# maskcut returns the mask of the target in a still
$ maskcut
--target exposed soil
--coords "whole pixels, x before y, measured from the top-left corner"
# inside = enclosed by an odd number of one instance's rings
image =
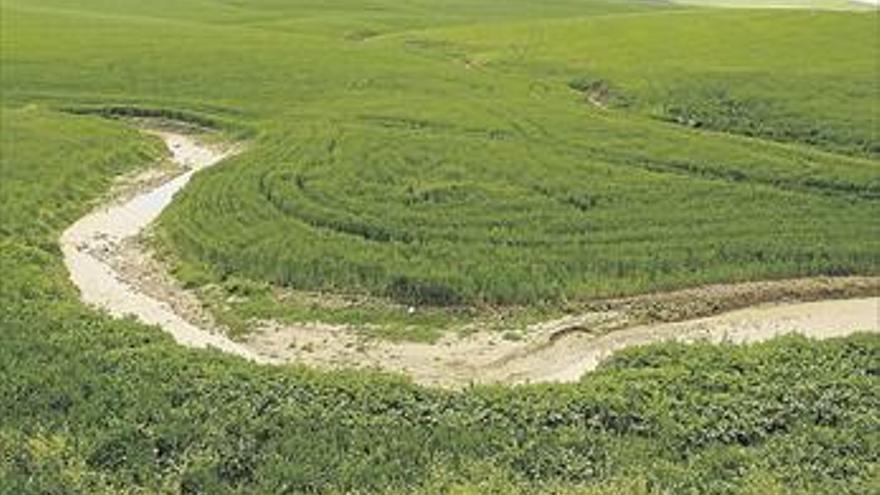
[[[336,325],[284,325],[274,322],[254,322],[255,329],[243,343],[228,339],[194,294],[183,289],[144,246],[143,233],[196,171],[215,164],[236,151],[234,147],[202,144],[194,137],[176,130],[150,131],[163,139],[171,150],[173,167],[162,168],[124,179],[116,189],[114,198],[71,226],[60,238],[65,262],[85,301],[120,317],[130,313],[146,323],[160,326],[184,346],[212,347],[259,362],[273,363],[296,362],[323,368],[371,368],[404,373],[423,384],[456,387],[474,383],[514,383],[576,380],[616,350],[665,340],[755,342],[793,331],[817,338],[833,337],[856,331],[880,332],[880,277],[815,278],[712,286],[660,294],[601,301],[578,308],[578,314],[529,327],[520,340],[505,339],[502,331],[478,331],[462,336],[451,332],[436,343],[389,342],[373,338],[356,328]]]
[[[872,332],[880,332],[880,297],[859,298],[861,299],[831,300],[793,304],[776,304],[738,310],[711,317],[674,323],[642,325],[598,335],[587,332],[566,332],[560,338],[553,334],[548,345],[518,353],[502,363],[495,363],[487,370],[491,381],[513,382],[576,381],[586,372],[594,370],[602,360],[621,349],[664,341],[693,342],[699,341],[728,342],[739,344],[758,342],[789,333],[796,333],[819,339],[843,336],[858,330]]]
[[[66,265],[85,302],[103,309],[115,316],[133,315],[144,323],[161,326],[181,344],[197,348],[212,347],[257,361],[265,362],[270,360],[218,333],[197,325],[181,314],[181,304],[185,304],[186,296],[170,287],[162,298],[142,287],[155,285],[147,275],[148,264],[138,265],[140,259],[136,250],[123,249],[154,220],[197,171],[217,163],[234,151],[230,146],[225,149],[200,145],[193,137],[177,132],[153,130],[149,132],[163,139],[172,153],[171,161],[179,167],[176,171],[167,169],[149,170],[140,175],[126,177],[125,182],[117,186],[114,199],[76,222],[61,235],[60,243]],[[122,273],[115,268],[122,265],[137,266],[139,270]]]
[[[604,302],[608,310],[588,312],[532,326],[519,341],[506,340],[499,331],[479,332],[464,336],[448,334],[436,344],[396,343],[366,338],[356,330],[342,327],[281,325],[267,322],[249,339],[248,346],[263,354],[326,368],[353,367],[375,368],[405,373],[420,383],[454,387],[480,383],[517,383],[577,380],[583,373],[594,370],[603,359],[623,348],[670,340],[689,342],[703,339],[715,342],[726,340],[737,343],[757,342],[788,333],[800,333],[813,338],[829,338],[859,331],[880,332],[880,298],[837,299],[809,302],[793,302],[796,297],[800,300],[855,293],[879,294],[880,278],[831,278],[756,283],[713,287]],[[649,309],[673,320],[680,316],[706,313],[712,309],[737,307],[762,298],[762,290],[765,297],[786,296],[787,302],[769,303],[717,315],[676,322],[638,323]],[[693,294],[699,298],[679,310],[674,308]],[[726,296],[731,301],[720,303]]]
[[[782,304],[837,299],[848,299],[880,295],[880,277],[849,276],[845,277],[817,277],[707,285],[701,287],[632,297],[611,299],[589,303],[583,311],[615,311],[626,315],[626,319],[618,322],[616,328],[641,323],[653,323],[674,322],[716,315],[724,312],[771,303]]]

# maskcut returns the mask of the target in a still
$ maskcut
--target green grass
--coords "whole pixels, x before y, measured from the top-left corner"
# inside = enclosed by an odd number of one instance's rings
[[[106,192],[114,176],[153,163],[161,154],[159,142],[97,115],[74,115],[69,110],[182,116],[252,140],[246,153],[197,177],[162,220],[158,241],[179,264],[178,274],[196,287],[249,295],[229,318],[264,317],[397,322],[393,309],[409,303],[453,304],[425,315],[425,329],[488,305],[519,303],[535,312],[584,299],[723,281],[816,274],[878,273],[877,136],[869,131],[878,95],[869,84],[877,59],[870,15],[774,12],[690,12],[653,2],[517,1],[404,2],[218,1],[0,0],[0,336],[0,493],[836,493],[870,493],[878,483],[877,336],[863,334],[819,343],[791,337],[751,347],[665,345],[627,351],[578,384],[446,391],[419,388],[400,378],[368,373],[320,373],[296,367],[261,367],[212,352],[181,349],[157,329],[107,317],[82,306],[60,259],[57,236]],[[311,291],[368,301],[348,314],[308,306]],[[607,88],[609,110],[595,109],[573,88]],[[292,307],[263,297],[277,285],[295,289]]]
[[[872,0],[761,0],[672,0],[676,3],[687,5],[692,5],[710,7],[741,8],[739,9],[756,8],[791,8],[814,9],[850,10],[865,9],[870,8]]]
[[[2,162],[3,192],[4,231],[0,232],[0,302],[0,334],[0,493],[70,493],[251,493],[664,494],[867,493],[876,486],[878,450],[877,360],[880,341],[874,334],[820,342],[790,337],[751,347],[667,345],[628,350],[578,384],[511,387],[481,387],[457,392],[423,389],[398,378],[368,373],[320,373],[301,368],[257,366],[216,352],[185,350],[160,331],[125,320],[115,320],[83,307],[68,279],[55,242],[61,230],[89,208],[117,173],[153,162],[158,144],[112,122],[36,109],[2,107]]]
[[[876,122],[878,53],[872,14],[701,10],[652,15],[611,17],[492,26],[481,26],[442,30],[428,36],[469,48],[466,57],[480,61],[481,66],[518,73],[526,77],[553,81],[556,85],[586,77],[609,85],[614,104],[662,120],[779,141],[804,143],[832,151],[876,158],[880,150],[874,128]]]
[[[871,14],[692,10],[647,2],[519,2],[500,8],[495,2],[443,3],[436,16],[423,16],[428,4],[389,2],[361,8],[267,1],[203,10],[205,2],[175,2],[166,8],[82,0],[74,8],[56,2],[4,2],[4,95],[11,102],[38,102],[55,107],[131,107],[180,112],[254,138],[248,152],[197,178],[161,221],[158,241],[184,274],[197,274],[200,285],[219,286],[230,276],[306,291],[378,301],[352,315],[320,311],[328,321],[393,322],[402,318],[396,304],[469,308],[504,305],[559,307],[566,303],[720,282],[818,275],[873,274],[878,272],[878,145],[875,127],[877,51]],[[261,306],[266,316],[308,314],[301,305],[252,302],[237,315],[246,321]],[[609,111],[592,108],[575,89],[593,85],[607,91]]]
[[[89,118],[69,118],[59,119],[57,115],[34,106],[15,109],[4,108],[2,116],[2,154],[0,158],[0,175],[4,184],[0,191],[0,208],[3,212],[3,220],[0,224],[0,233],[7,239],[14,239],[36,244],[45,243],[42,247],[56,252],[57,240],[52,237],[61,225],[82,210],[82,200],[94,198],[97,192],[107,189],[111,179],[140,166],[151,164],[164,155],[164,146],[157,140],[146,141],[137,131]],[[77,150],[77,155],[47,154],[46,136],[51,136],[59,146],[68,146]]]

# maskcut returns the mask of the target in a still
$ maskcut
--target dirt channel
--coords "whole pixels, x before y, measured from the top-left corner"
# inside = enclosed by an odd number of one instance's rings
[[[529,327],[521,340],[507,340],[500,331],[478,331],[462,336],[451,332],[436,343],[391,342],[367,338],[355,328],[318,324],[284,325],[274,322],[254,322],[256,329],[244,342],[233,341],[217,326],[194,294],[183,289],[144,246],[141,235],[196,172],[218,163],[238,150],[237,146],[208,144],[188,132],[152,129],[145,131],[160,137],[168,146],[173,167],[159,168],[125,178],[108,201],[69,227],[60,238],[65,263],[85,302],[118,317],[132,315],[144,323],[160,326],[182,345],[198,348],[212,347],[260,363],[281,364],[295,362],[328,369],[367,368],[404,373],[418,383],[455,388],[478,383],[511,383],[574,381],[619,349],[669,340],[751,343],[794,331],[816,338],[838,337],[855,331],[880,332],[880,277],[831,278],[724,285],[598,303],[586,312]]]

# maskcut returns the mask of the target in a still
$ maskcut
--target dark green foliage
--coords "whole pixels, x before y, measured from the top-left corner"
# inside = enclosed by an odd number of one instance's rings
[[[228,118],[218,117],[202,112],[128,105],[113,106],[101,105],[76,105],[78,106],[63,107],[59,110],[78,115],[96,115],[108,118],[143,118],[164,120],[170,123],[181,123],[205,129],[222,130],[235,137],[243,139],[253,137],[254,133],[252,129],[245,126],[238,121],[232,121]],[[219,113],[231,113],[236,117],[242,117],[234,112],[225,110]],[[212,113],[217,113],[219,109],[211,109]]]
[[[386,294],[397,300],[422,305],[445,306],[460,304],[463,300],[453,289],[439,282],[430,281],[426,282],[414,280],[402,276],[394,279],[390,283]]]
[[[740,134],[745,136],[771,139],[784,142],[798,142],[826,149],[867,156],[877,156],[880,145],[867,129],[837,129],[820,120],[793,116],[790,110],[771,100],[756,96],[736,97],[729,87],[714,81],[708,81],[701,85],[692,83],[668,96],[660,117],[667,120],[694,128],[703,128]]]

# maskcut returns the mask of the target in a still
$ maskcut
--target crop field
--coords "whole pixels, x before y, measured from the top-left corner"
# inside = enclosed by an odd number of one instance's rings
[[[367,42],[379,53],[414,57],[403,66],[411,73],[371,75],[372,63],[336,104],[340,116],[300,117],[309,123],[263,143],[233,165],[204,177],[164,219],[163,231],[186,259],[206,260],[222,275],[233,273],[301,289],[366,292],[417,304],[524,304],[611,296],[738,279],[875,272],[878,265],[876,234],[876,138],[868,109],[876,102],[876,46],[841,33],[872,33],[872,18],[845,16],[835,22],[793,14],[777,18],[753,14],[700,16],[671,32],[668,19],[687,14],[664,15],[466,28],[397,35]],[[615,86],[634,108],[617,113],[590,108],[570,86],[585,78]],[[789,146],[681,128],[642,116],[658,106],[657,100],[669,102],[659,111],[663,120],[702,119],[707,127],[816,146]],[[644,39],[628,40],[626,55],[601,45],[615,43],[611,31],[644,33]],[[775,74],[790,74],[808,63],[811,69],[793,84]],[[754,45],[730,45],[745,25]],[[743,69],[711,68],[721,49],[726,63]],[[418,78],[429,81],[428,87],[405,82]],[[806,34],[822,56],[804,45]],[[816,134],[816,118],[821,118],[823,134]],[[804,59],[783,55],[797,51]]]
[[[223,4],[203,17],[196,1],[141,13],[99,2],[81,1],[75,11],[47,2],[5,2],[4,33],[12,55],[4,60],[3,85],[9,101],[36,99],[50,105],[177,109],[254,136],[249,152],[200,178],[161,220],[161,242],[185,266],[179,271],[196,284],[238,276],[301,290],[383,297],[407,304],[446,306],[554,304],[720,282],[830,274],[876,273],[878,266],[878,144],[874,123],[877,98],[875,18],[858,13],[702,11],[649,2],[552,2],[536,15],[533,2],[448,5],[449,14],[425,16],[420,3],[345,9],[347,16],[289,2],[259,2],[247,8]],[[68,46],[72,52],[59,59],[51,54],[54,46]]]
[[[732,8],[772,8],[776,9],[795,8],[821,10],[851,10],[866,9],[879,4],[878,0],[675,0],[676,3],[687,5]]]
[[[3,113],[3,231],[0,267],[3,271],[0,362],[0,481],[3,493],[516,493],[590,494],[719,493],[868,493],[876,482],[878,404],[876,366],[880,340],[871,334],[818,343],[793,337],[751,347],[666,345],[626,352],[578,384],[509,388],[493,387],[451,392],[419,388],[399,378],[368,374],[320,373],[299,368],[259,367],[228,356],[182,349],[159,331],[128,321],[111,319],[81,305],[66,276],[55,243],[60,228],[81,214],[117,173],[153,160],[159,149],[135,133],[108,122],[31,108],[7,109]]]
[[[181,348],[160,330],[85,307],[68,277],[58,245],[60,232],[98,203],[119,175],[149,167],[166,154],[160,141],[109,117],[144,116],[189,121],[246,144],[240,154],[196,176],[162,215],[150,239],[184,285],[237,302],[237,324],[265,316],[301,320],[388,322],[409,318],[398,307],[413,306],[425,327],[510,308],[552,312],[590,301],[721,283],[817,276],[880,275],[880,138],[877,131],[880,61],[876,13],[828,0],[829,11],[722,9],[651,0],[386,0],[323,2],[304,0],[0,0],[0,377],[0,493],[158,493],[743,494],[872,493],[880,482],[879,336],[867,333],[819,342],[792,335],[752,346],[661,344],[621,352],[577,383],[439,390],[377,372],[325,372],[294,365],[263,366],[217,352]],[[274,299],[276,292],[362,301],[342,309]]]

